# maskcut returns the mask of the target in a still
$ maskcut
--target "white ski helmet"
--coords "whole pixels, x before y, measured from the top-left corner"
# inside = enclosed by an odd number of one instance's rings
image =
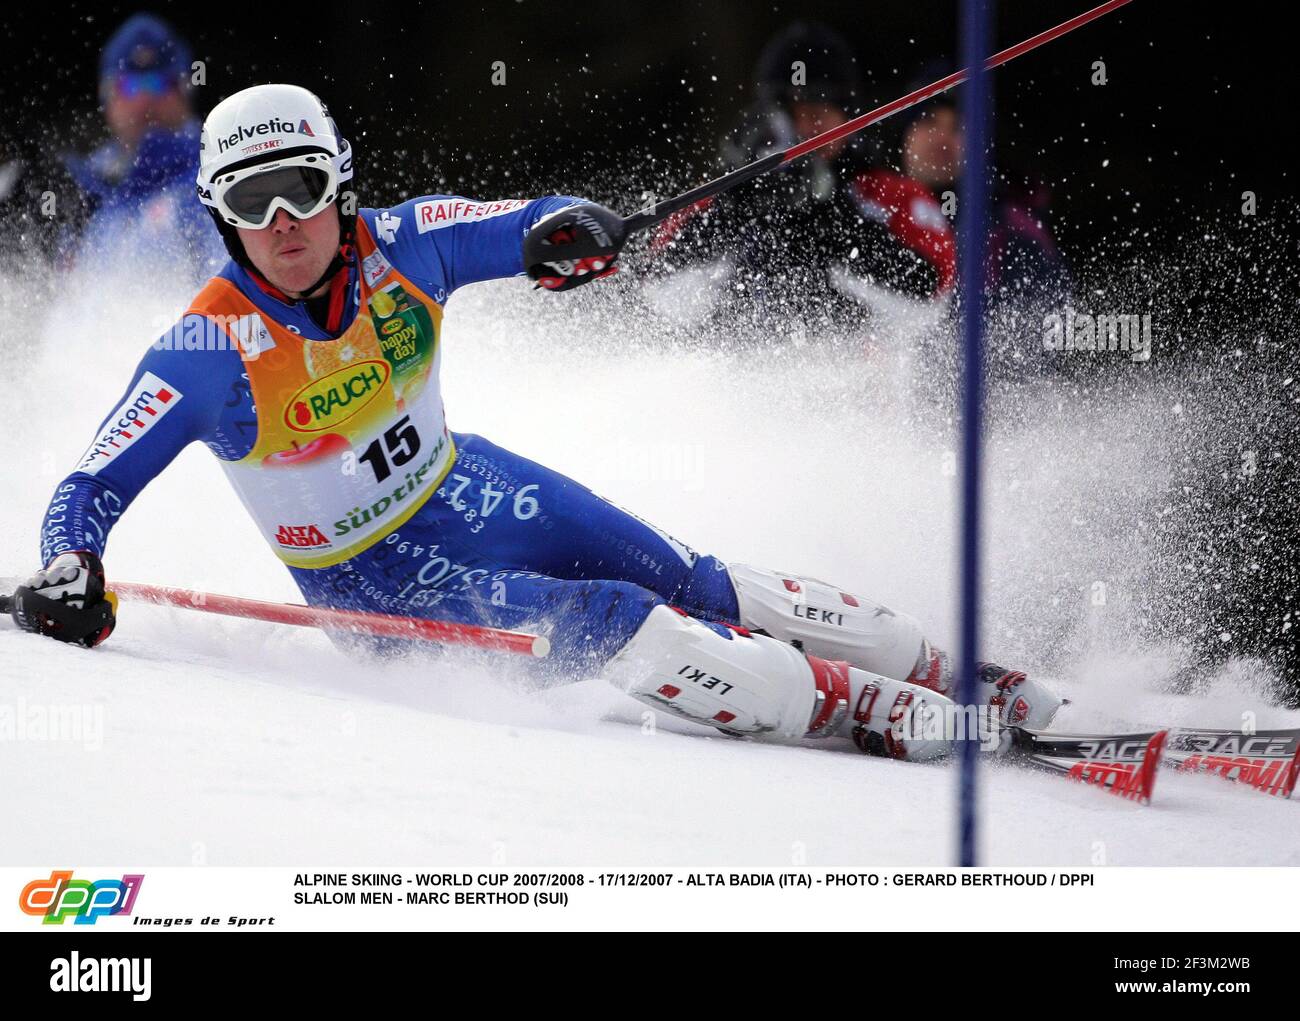
[[[197,190],[200,201],[208,208],[233,258],[248,266],[248,260],[235,228],[259,229],[269,225],[279,207],[300,218],[314,215],[339,198],[345,183],[353,178],[351,147],[340,135],[323,102],[307,89],[287,84],[266,84],[245,89],[221,101],[206,118],[202,129]],[[343,216],[341,245],[351,241],[356,215]]]

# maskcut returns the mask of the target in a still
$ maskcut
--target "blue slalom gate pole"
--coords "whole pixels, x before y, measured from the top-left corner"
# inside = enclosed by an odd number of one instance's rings
[[[961,557],[958,703],[965,708],[977,705],[975,666],[978,653],[980,612],[982,437],[984,374],[982,325],[984,308],[985,257],[989,224],[986,149],[991,139],[990,77],[983,63],[989,52],[990,25],[988,0],[961,0],[962,63],[970,72],[962,98],[964,130],[964,161],[959,200],[958,225],[959,272],[964,315],[962,355]],[[959,830],[959,867],[971,867],[977,864],[977,767],[978,735],[969,729],[960,743]]]

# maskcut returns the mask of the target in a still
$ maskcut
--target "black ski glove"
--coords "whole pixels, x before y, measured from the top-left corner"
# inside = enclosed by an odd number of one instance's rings
[[[614,264],[626,239],[622,216],[595,203],[580,203],[548,215],[536,223],[524,238],[523,253],[526,272],[539,286],[555,291],[566,290],[613,274],[618,269]]]
[[[60,554],[43,570],[38,572],[12,594],[11,614],[18,627],[26,631],[43,634],[61,641],[93,647],[108,637],[115,625],[116,596],[105,590],[105,578],[102,563],[93,552],[81,551]]]

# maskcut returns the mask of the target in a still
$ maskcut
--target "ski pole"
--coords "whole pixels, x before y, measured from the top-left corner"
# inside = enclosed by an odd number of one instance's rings
[[[540,658],[549,655],[550,643],[545,636],[438,620],[270,602],[225,595],[143,584],[124,582],[111,584],[108,590],[121,598],[261,621],[381,636],[433,641],[442,644],[467,646],[526,655]],[[11,598],[3,595],[0,599],[0,612],[8,612]]]
[[[893,115],[966,81],[970,73],[969,68],[964,68],[895,100],[783,150],[778,150],[675,197],[666,199],[624,218],[623,223],[628,234],[645,229],[663,221],[673,214],[704,199],[717,195],[823,147],[860,131]],[[1132,0],[1109,0],[1099,6],[986,58],[984,68],[991,70],[1064,35],[1126,4]]]

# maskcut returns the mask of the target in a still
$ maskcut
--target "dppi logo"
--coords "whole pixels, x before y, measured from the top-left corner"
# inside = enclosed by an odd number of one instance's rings
[[[91,925],[104,915],[130,915],[144,875],[123,875],[121,879],[106,879],[97,881],[73,880],[73,871],[53,871],[48,879],[37,879],[25,885],[19,898],[19,905],[24,914],[44,916],[44,924],[62,924],[67,917],[72,916],[76,924]]]

